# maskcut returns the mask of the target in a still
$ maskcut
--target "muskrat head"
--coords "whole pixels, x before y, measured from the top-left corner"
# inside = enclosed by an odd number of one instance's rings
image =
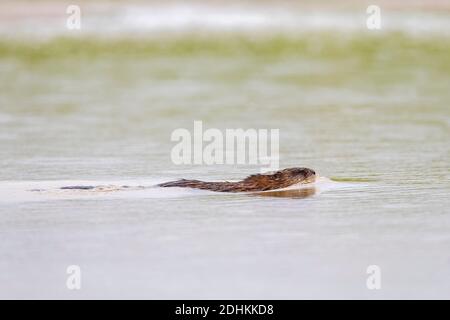
[[[300,184],[307,184],[315,181],[316,176],[313,170],[306,168],[290,168],[282,170],[263,174],[258,174],[252,175],[239,182],[235,182],[233,188],[242,192],[247,191],[264,191],[280,189],[289,187]]]
[[[293,182],[293,184],[302,183],[302,184],[314,182],[316,178],[316,175],[314,170],[307,168],[289,168],[287,169],[281,170],[280,172],[283,176],[284,179],[289,180]]]

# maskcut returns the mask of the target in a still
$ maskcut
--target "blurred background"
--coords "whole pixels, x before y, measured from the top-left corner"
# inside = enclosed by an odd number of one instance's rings
[[[1,240],[0,297],[125,298],[450,298],[449,142],[450,110],[450,2],[438,1],[240,1],[5,1],[0,2],[0,234]],[[63,199],[56,201],[32,201],[12,195],[10,189],[51,181],[62,184],[88,180],[101,184],[124,179],[142,185],[177,178],[218,179],[239,179],[260,169],[256,166],[177,166],[170,162],[171,132],[178,128],[193,129],[193,120],[202,120],[205,128],[280,128],[280,167],[307,166],[343,185],[306,199],[263,199],[238,195],[194,194],[141,196],[127,199]],[[85,275],[85,287],[77,293],[65,289],[66,265],[79,263]],[[367,265],[378,264],[384,273],[383,290],[371,291],[365,285]],[[381,30],[368,30],[366,8],[373,3],[381,8]],[[81,29],[67,29],[67,6],[78,5],[81,10]]]

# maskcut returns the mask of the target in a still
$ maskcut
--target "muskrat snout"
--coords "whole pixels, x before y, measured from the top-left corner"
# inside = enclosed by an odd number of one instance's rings
[[[316,173],[314,172],[316,171],[310,170],[311,171],[307,177],[306,176],[306,181],[311,182],[315,182],[317,177]]]
[[[314,170],[310,169],[307,169],[306,172],[305,179],[305,183],[310,183],[315,182],[316,178],[316,174]]]

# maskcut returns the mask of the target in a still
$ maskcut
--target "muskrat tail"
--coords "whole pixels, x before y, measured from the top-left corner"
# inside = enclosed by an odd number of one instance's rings
[[[159,184],[156,186],[163,187],[191,187],[195,185],[197,185],[202,182],[198,180],[194,180],[182,179],[181,180],[173,181],[168,182]]]
[[[234,183],[230,182],[207,182],[198,180],[194,180],[180,179],[182,180],[173,181],[156,185],[162,187],[181,187],[199,189],[220,192],[239,192],[239,190],[235,190]]]

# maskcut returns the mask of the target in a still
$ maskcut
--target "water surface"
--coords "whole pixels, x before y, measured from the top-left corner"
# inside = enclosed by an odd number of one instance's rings
[[[94,33],[75,37],[59,32],[44,39],[18,35],[0,38],[0,257],[0,298],[418,298],[450,298],[449,130],[450,120],[450,42],[448,36],[435,30],[429,36],[398,30],[376,34],[344,28],[335,32],[321,28],[299,32],[279,28],[276,33],[220,30],[210,34],[193,30],[184,33],[172,32],[133,37],[119,33],[112,37]],[[193,120],[202,120],[207,128],[280,128],[280,167],[303,166],[314,168],[321,176],[334,179],[309,197],[270,197],[183,190],[152,189],[127,193],[101,194],[32,194],[26,190],[82,183],[147,185],[183,177],[209,180],[238,179],[259,171],[259,166],[175,166],[170,159],[170,133],[177,128],[193,129]],[[67,265],[78,264],[82,270],[82,291],[68,291],[65,285]],[[373,291],[366,289],[366,266],[376,264],[382,269],[382,289]]]

